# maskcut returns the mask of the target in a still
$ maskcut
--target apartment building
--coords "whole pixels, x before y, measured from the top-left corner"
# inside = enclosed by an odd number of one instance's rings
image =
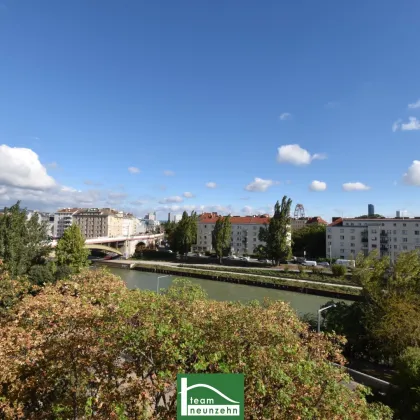
[[[259,215],[257,216],[231,216],[230,219],[232,227],[231,238],[231,253],[236,255],[253,254],[255,249],[258,245],[265,244],[258,240],[259,229],[266,223],[267,225],[270,220],[269,215]],[[213,250],[212,243],[212,233],[216,222],[221,216],[215,212],[211,213],[204,213],[199,216],[197,231],[197,244],[192,248],[196,251],[200,251],[204,252]],[[289,240],[291,240],[291,234],[289,234]]]
[[[54,235],[54,223],[55,215],[48,212],[43,212],[36,210],[28,210],[27,213],[27,219],[29,220],[33,215],[37,215],[39,223],[45,223],[47,227],[47,232],[48,236],[52,238]]]
[[[381,256],[389,256],[393,262],[400,252],[411,251],[411,250],[420,249],[420,218],[400,218],[368,219],[340,218],[327,226],[326,236],[326,257],[346,259],[357,256],[361,252],[366,256],[373,250],[379,250]]]
[[[74,223],[78,225],[84,235],[88,239],[102,237],[116,237],[133,235],[137,233],[138,221],[132,214],[122,212],[107,208],[100,209],[98,208],[87,208],[85,209],[79,209],[73,216]]]
[[[62,237],[64,232],[67,227],[71,226],[73,222],[73,217],[75,213],[80,209],[77,208],[66,208],[58,210],[54,215],[53,237],[57,239]]]
[[[315,224],[320,224],[327,225],[328,223],[320,217],[316,216],[317,217],[310,217],[292,218],[291,221],[291,227],[292,231],[296,231],[308,225]]]

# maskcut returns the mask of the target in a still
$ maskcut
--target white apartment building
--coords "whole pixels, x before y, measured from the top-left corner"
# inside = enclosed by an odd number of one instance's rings
[[[326,257],[348,259],[353,256],[354,258],[362,251],[364,255],[368,255],[372,250],[379,250],[381,256],[389,256],[393,262],[400,252],[411,251],[416,249],[420,249],[420,218],[405,218],[365,219],[341,218],[328,225],[326,233]]]
[[[258,238],[259,230],[265,223],[268,224],[270,219],[268,215],[257,216],[231,216],[230,219],[232,227],[231,240],[231,253],[235,255],[252,254],[257,246],[263,244]],[[195,251],[213,251],[212,242],[212,232],[219,217],[222,217],[215,212],[211,213],[204,213],[199,216],[197,231],[197,244],[193,247]],[[289,241],[291,238],[291,234],[289,234]]]
[[[53,213],[52,214],[48,212],[41,212],[37,210],[28,210],[27,213],[27,217],[28,221],[34,214],[38,215],[38,219],[39,223],[41,223],[45,222],[47,227],[47,233],[49,237],[53,237],[54,235],[54,221],[55,217]]]
[[[54,218],[53,237],[57,239],[62,237],[64,232],[66,228],[72,225],[73,221],[73,215],[80,209],[76,208],[64,208],[66,209],[61,209],[54,213]]]

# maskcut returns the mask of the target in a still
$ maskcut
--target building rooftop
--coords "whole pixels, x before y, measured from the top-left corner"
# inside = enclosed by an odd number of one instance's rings
[[[328,225],[328,222],[327,222],[320,217],[319,216],[315,216],[315,217],[308,218],[307,222],[305,223],[309,224],[316,223],[321,224]]]
[[[359,223],[368,222],[374,222],[378,223],[386,221],[391,221],[389,222],[398,221],[413,221],[420,222],[420,217],[416,217],[412,218],[404,217],[405,218],[399,217],[401,218],[338,218],[328,225],[329,226],[340,226],[345,222],[347,221],[352,222],[361,222]]]
[[[243,216],[230,216],[230,220],[232,224],[261,224],[268,223],[270,219],[269,215],[265,215]],[[204,213],[199,216],[199,223],[216,223],[217,220],[222,217],[227,217],[225,216],[221,216],[214,212],[212,213]]]
[[[65,208],[57,210],[57,213],[73,213],[81,209],[79,208]]]

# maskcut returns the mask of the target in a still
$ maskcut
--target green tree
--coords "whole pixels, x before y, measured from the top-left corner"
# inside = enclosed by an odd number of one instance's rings
[[[379,258],[378,252],[374,251],[368,256],[358,255],[356,262],[356,268],[353,272],[353,282],[362,286],[362,301],[352,304],[351,308],[345,307],[331,309],[325,313],[327,330],[337,331],[349,337],[349,346],[357,347],[359,356],[380,362],[394,363],[407,347],[420,347],[420,255],[417,251],[400,253],[395,263],[391,263],[388,257]],[[358,341],[363,344],[364,349],[354,343]],[[351,324],[358,325],[358,328],[354,329]],[[335,319],[330,322],[331,318]]]
[[[212,232],[212,246],[218,258],[220,263],[222,263],[222,258],[227,249],[229,249],[231,244],[231,229],[230,215],[225,217],[219,217],[216,222],[214,228]]]
[[[56,247],[56,258],[58,267],[67,266],[71,268],[73,272],[77,273],[83,268],[89,265],[88,257],[90,253],[89,249],[85,249],[85,239],[78,226],[74,224],[65,230],[63,235],[59,240]]]
[[[45,223],[39,223],[38,215],[36,213],[27,221],[27,210],[20,207],[20,202],[18,202],[9,208],[5,208],[3,213],[0,217],[0,257],[9,273],[14,277],[27,273],[33,265],[42,265],[46,263],[46,259],[51,250],[49,243],[47,231],[47,227]]]
[[[259,240],[265,243],[268,258],[275,262],[277,266],[281,262],[290,258],[292,254],[291,243],[290,209],[291,209],[292,200],[286,196],[283,196],[281,204],[277,201],[274,207],[274,215],[270,220],[269,224],[260,228],[259,236]]]
[[[169,242],[170,247],[173,251],[177,251],[176,246],[177,246],[175,237],[175,233],[177,225],[174,221],[167,221],[162,224],[164,231],[165,235],[165,239]]]
[[[303,256],[305,250],[308,257],[312,258],[326,258],[326,226],[322,224],[316,224],[314,223],[292,232],[293,251],[293,255],[298,256]]]
[[[182,254],[186,254],[191,251],[191,246],[196,243],[197,237],[197,216],[195,212],[192,212],[190,216],[184,211],[181,219],[176,225],[174,233],[174,249]]]
[[[59,418],[136,419],[168,419],[176,417],[176,378],[178,373],[243,373],[245,378],[245,419],[334,419],[347,420],[362,419],[391,420],[391,411],[383,405],[367,403],[363,387],[352,390],[343,385],[349,381],[349,376],[329,362],[344,363],[338,345],[339,337],[312,333],[289,305],[281,301],[245,304],[207,300],[200,290],[185,281],[175,283],[173,288],[161,295],[148,291],[128,290],[120,279],[100,270],[86,270],[68,280],[45,286],[42,293],[16,301],[10,310],[13,322],[0,322],[0,418],[11,419]]]

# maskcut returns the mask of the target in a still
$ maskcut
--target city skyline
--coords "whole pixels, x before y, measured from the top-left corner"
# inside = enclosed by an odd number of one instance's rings
[[[379,14],[376,5],[358,1],[348,4],[308,2],[303,10],[299,5],[270,2],[263,7],[251,2],[230,2],[224,5],[185,2],[165,5],[128,2],[123,6],[104,0],[100,8],[80,0],[60,4],[52,1],[27,3],[5,0],[0,11],[0,37],[9,41],[0,46],[0,53],[7,58],[0,70],[0,116],[0,205],[9,205],[19,200],[30,209],[55,211],[60,207],[114,207],[140,216],[157,210],[159,220],[166,220],[169,213],[216,211],[221,214],[271,214],[275,202],[285,195],[304,205],[307,216],[319,216],[328,221],[334,216],[352,217],[367,214],[367,204],[375,204],[375,212],[392,218],[399,209],[406,216],[420,216],[420,158],[418,144],[420,137],[420,84],[416,72],[418,59],[413,53],[420,31],[415,17],[420,5],[411,3],[383,4]]]

